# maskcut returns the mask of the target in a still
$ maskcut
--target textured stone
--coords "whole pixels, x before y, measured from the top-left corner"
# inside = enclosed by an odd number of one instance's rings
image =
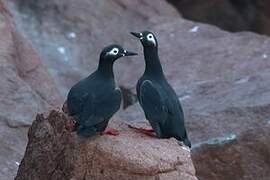
[[[219,158],[229,158],[234,156],[234,151],[227,151],[223,154],[221,149],[227,147],[219,144],[236,139],[237,143],[232,144],[233,148],[240,148],[244,149],[249,141],[253,144],[254,149],[248,148],[244,151],[238,151],[238,156],[243,157],[234,159],[236,164],[242,164],[241,159],[249,159],[255,164],[247,163],[241,166],[242,170],[237,171],[233,171],[236,179],[256,179],[259,171],[262,178],[268,178],[268,173],[270,170],[270,165],[268,160],[261,162],[262,157],[267,157],[268,146],[262,151],[260,151],[260,142],[256,145],[256,136],[249,136],[247,132],[251,128],[254,134],[260,134],[260,128],[269,128],[270,84],[270,73],[269,69],[270,65],[269,57],[270,47],[270,41],[269,37],[257,35],[253,33],[228,33],[214,27],[179,19],[172,22],[169,22],[158,25],[153,28],[158,36],[160,50],[159,52],[166,76],[176,91],[183,106],[186,118],[186,123],[188,134],[195,149],[205,144],[212,143],[212,147],[216,148],[220,147]],[[201,179],[228,179],[232,178],[232,174],[226,174],[231,168],[226,169],[229,163],[219,163],[218,171],[210,171],[215,163],[214,157],[217,157],[213,150],[207,153],[207,147],[202,151],[194,151],[192,154],[195,165],[199,170],[197,175]],[[144,115],[138,103],[118,115],[123,119],[130,121],[144,119]],[[264,133],[263,140],[269,143],[269,133]],[[207,162],[201,161],[200,156],[208,160]],[[248,139],[242,142],[244,136],[248,136]],[[197,30],[194,32],[195,26]]]
[[[183,104],[188,132],[194,147],[192,155],[200,179],[248,179],[269,178],[269,147],[263,143],[269,144],[269,134],[264,131],[269,129],[270,76],[270,40],[266,37],[247,32],[241,33],[229,33],[208,25],[187,21],[181,18],[175,10],[164,1],[156,1],[138,0],[98,1],[75,0],[23,1],[7,0],[18,24],[18,29],[29,37],[40,52],[49,71],[54,77],[61,94],[65,96],[68,89],[80,78],[84,77],[95,69],[100,49],[108,43],[115,42],[140,53],[139,57],[120,61],[115,65],[116,78],[120,85],[133,91],[137,80],[143,71],[143,57],[140,44],[137,39],[131,37],[127,32],[148,29],[154,31],[159,39],[160,55],[166,76],[176,91]],[[126,120],[144,120],[144,115],[137,103],[125,112],[120,112],[118,116]],[[9,147],[13,147],[12,141],[5,138],[9,144],[4,145],[6,153],[1,158],[17,159],[10,156]],[[10,129],[2,134],[13,134],[12,139],[18,138],[17,129],[13,128],[14,132]],[[26,103],[32,117],[32,110],[37,107],[31,103]],[[56,170],[55,177],[63,177],[61,174],[62,170]],[[240,26],[243,19],[235,18]],[[22,141],[20,139],[14,142],[19,146]],[[177,172],[172,172],[159,177],[166,176]],[[14,161],[9,161],[11,165],[15,166]],[[13,117],[22,118],[15,113]],[[30,122],[29,118],[25,118],[25,122]],[[6,165],[0,170],[5,171]],[[20,135],[25,133],[26,127]],[[3,34],[3,38],[9,35]],[[214,167],[216,161],[218,167]],[[263,13],[267,11],[259,11]]]
[[[260,128],[249,128],[238,137],[232,141],[228,141],[224,143],[216,144],[207,143],[193,150],[193,154],[192,158],[195,163],[197,176],[204,180],[214,179],[225,180],[236,180],[241,179],[248,180],[252,180],[256,179],[261,180],[268,180],[270,177],[269,165],[270,155],[270,148],[269,144],[270,130],[269,132],[270,124],[262,123]]]
[[[120,121],[112,121],[109,126],[115,127],[120,130],[120,136],[97,136],[90,138],[84,138],[78,137],[75,133],[71,133],[69,129],[71,121],[63,112],[53,111],[46,117],[39,114],[28,132],[29,141],[25,155],[18,172],[16,180],[32,179],[36,180],[43,179],[78,179],[97,179],[104,180],[109,179],[122,180],[128,180],[143,179],[148,180],[161,179],[196,180],[194,168],[191,159],[189,151],[179,145],[176,140],[172,139],[161,140],[138,133],[129,129],[125,123]]]
[[[263,34],[270,35],[270,25],[269,20],[270,16],[270,12],[269,5],[270,7],[270,2],[266,0],[207,0],[203,1],[199,0],[166,0],[171,3],[179,10],[183,17],[195,21],[202,22],[215,25],[223,29],[234,32],[245,31],[251,31]]]
[[[37,112],[41,112],[45,111],[51,107],[56,106],[62,101],[56,89],[52,80],[43,66],[39,57],[28,41],[23,38],[21,34],[17,32],[11,16],[9,12],[0,0],[0,85],[0,144],[1,148],[0,153],[0,175],[3,180],[14,178],[20,161],[23,155],[26,145],[27,139],[26,135],[27,129],[31,124]]]
[[[6,0],[12,10],[19,29],[22,32],[31,40],[40,53],[51,74],[52,74],[62,95],[65,97],[69,89],[77,81],[96,69],[100,51],[105,46],[112,43],[117,43],[128,49],[134,49],[134,47],[139,47],[139,44],[131,40],[132,38],[129,32],[139,30],[150,29],[155,24],[173,19],[179,18],[178,12],[164,0],[155,0],[155,4],[147,0],[117,0],[113,1],[99,0],[49,0],[45,1],[41,0]],[[134,72],[133,66],[142,67],[143,62],[132,57],[133,60],[126,58],[116,63],[115,70],[116,78],[120,85],[130,88],[134,88],[134,81],[127,84],[126,74],[129,74],[137,78],[144,69],[140,68]]]

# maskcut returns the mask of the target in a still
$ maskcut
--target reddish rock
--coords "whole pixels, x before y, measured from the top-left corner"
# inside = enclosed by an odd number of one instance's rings
[[[45,1],[41,0],[38,1],[34,0],[7,0],[7,4],[9,4],[18,25],[18,29],[25,34],[35,45],[39,51],[48,67],[49,71],[55,79],[62,95],[65,97],[69,89],[74,83],[96,69],[100,51],[105,46],[111,43],[117,43],[122,45],[129,50],[140,45],[134,41],[131,41],[132,37],[129,33],[130,31],[141,30],[151,28],[155,24],[180,17],[178,12],[164,0],[157,0],[153,3],[147,0],[117,0],[113,1],[99,0],[49,0]],[[135,81],[126,84],[127,80],[126,75],[133,76],[135,80],[144,69],[140,68],[135,72],[133,67],[142,67],[143,62],[132,57],[123,59],[116,64],[115,69],[116,78],[119,83],[129,88],[134,86]]]
[[[267,177],[270,165],[268,160],[262,162],[262,158],[267,157],[266,149],[261,149],[261,140],[256,147],[256,134],[260,134],[260,129],[262,124],[266,127],[265,121],[269,124],[270,78],[270,42],[269,38],[251,33],[228,33],[214,27],[181,19],[175,10],[162,1],[150,4],[149,1],[140,0],[136,1],[126,0],[105,2],[100,0],[92,1],[81,0],[33,1],[12,1],[7,1],[12,9],[20,30],[26,34],[40,51],[51,74],[56,77],[56,81],[62,95],[66,94],[67,90],[79,79],[95,69],[97,63],[99,51],[105,44],[113,42],[119,43],[130,49],[138,49],[141,55],[131,60],[123,60],[116,64],[115,71],[120,84],[133,90],[137,80],[143,71],[143,59],[140,42],[128,35],[129,31],[147,29],[152,30],[157,34],[159,41],[160,55],[166,75],[182,101],[183,106],[187,119],[187,128],[192,142],[195,148],[205,147],[203,144],[213,143],[214,150],[203,148],[203,151],[194,152],[193,156],[200,178],[205,179],[213,177],[247,179],[261,177]],[[119,115],[124,119],[129,120],[136,119],[140,120],[144,119],[143,113],[137,104]],[[228,151],[222,153],[221,149],[229,146],[214,145],[232,138],[237,140],[232,142]],[[229,161],[234,159],[233,167],[240,166],[239,172],[227,167]],[[220,161],[215,171],[211,170],[218,154]],[[269,134],[265,133],[263,141],[269,140]],[[252,134],[247,134],[248,128],[254,128]],[[200,159],[209,160],[209,167]],[[245,148],[249,142],[253,144],[252,148]],[[231,169],[236,174],[228,173]],[[139,4],[145,5],[138,9]],[[234,148],[242,149],[236,152]],[[244,140],[246,136],[251,139]],[[224,159],[226,163],[221,163]]]
[[[270,130],[269,132],[270,125],[265,123],[259,128],[249,128],[238,137],[234,140],[223,143],[217,144],[209,144],[207,143],[193,150],[192,158],[195,163],[196,173],[198,177],[202,180],[218,179],[221,180],[236,180],[240,179],[247,180],[268,180],[270,177],[269,164],[270,166],[270,142],[269,144]]]
[[[75,133],[71,133],[68,128],[71,121],[63,112],[53,111],[46,117],[43,115],[38,115],[30,129],[28,134],[29,140],[25,155],[19,169],[16,180],[27,180],[52,179],[56,180],[69,179],[75,179],[79,180],[84,179],[116,180],[155,179],[175,179],[196,180],[194,167],[191,160],[189,151],[180,146],[174,139],[170,139],[160,140],[156,138],[146,136],[131,130],[121,121],[112,121],[109,126],[118,128],[120,131],[120,136],[97,136],[90,138],[84,138],[78,137]]]
[[[179,10],[183,17],[195,21],[202,22],[215,25],[223,29],[234,32],[243,31],[251,31],[263,34],[270,35],[270,25],[269,20],[270,16],[270,12],[269,5],[270,7],[270,2],[266,0],[207,0],[203,1],[199,0],[166,0],[171,3]]]
[[[212,137],[215,130],[215,136],[228,131],[241,130],[240,125],[244,129],[253,123],[256,124],[256,117],[266,118],[269,113],[264,107],[268,105],[270,101],[269,87],[270,83],[269,74],[270,63],[269,59],[270,45],[270,38],[250,33],[228,33],[213,27],[201,24],[197,24],[183,20],[175,20],[177,21],[165,23],[154,27],[159,40],[159,53],[164,69],[165,74],[169,81],[173,86],[182,102],[187,118],[187,123],[194,128],[193,142],[200,142]],[[121,114],[122,118],[129,120],[142,119],[144,116],[139,106],[135,105],[127,110],[128,111]],[[206,126],[207,122],[200,124],[202,116],[207,121],[213,118],[212,126]],[[197,32],[189,32],[195,26],[199,27]],[[192,123],[190,119],[196,119]],[[239,121],[234,121],[236,117]],[[223,117],[222,121],[218,120]],[[256,110],[261,109],[261,111]]]
[[[179,19],[174,21],[155,26],[154,29],[158,37],[160,50],[159,52],[166,76],[178,94],[183,106],[186,118],[186,124],[191,141],[194,147],[198,147],[203,144],[211,142],[215,145],[222,141],[233,138],[237,138],[237,143],[235,148],[245,148],[247,141],[240,142],[250,128],[254,130],[254,134],[260,134],[260,128],[265,126],[269,123],[270,109],[270,77],[270,58],[269,54],[270,50],[270,40],[267,36],[262,36],[251,33],[237,33],[231,34],[214,27],[187,21]],[[242,179],[257,178],[258,172],[262,173],[262,177],[268,177],[263,175],[270,171],[270,165],[268,160],[261,163],[261,157],[266,157],[265,152],[268,148],[261,152],[258,143],[258,150],[256,144],[256,136],[247,136],[254,145],[254,152],[251,148],[239,153],[243,158],[247,152],[251,155],[245,157],[255,164],[248,163],[241,166],[243,171],[235,172],[235,178]],[[214,166],[216,154],[212,151],[208,153],[203,154],[206,150],[192,154],[195,165],[200,171],[198,177],[204,179],[212,179],[209,177],[216,177],[231,178],[231,175],[226,176],[226,169],[227,163],[220,163],[217,171],[211,171],[211,166],[206,166],[204,162],[200,160],[200,156],[208,159],[208,163]],[[144,119],[144,115],[139,105],[140,104],[136,104],[119,115],[123,119],[131,121]],[[233,156],[233,152],[228,151],[223,154],[220,150],[219,157],[225,159]],[[235,158],[236,164],[242,164],[241,159]],[[265,133],[265,140],[270,139],[269,134]]]
[[[63,100],[59,98],[58,92],[43,66],[40,59],[29,43],[21,36],[21,33],[28,37],[41,55],[42,59],[51,75],[53,76],[59,90],[63,97],[66,95],[67,91],[75,82],[95,69],[101,48],[108,44],[113,42],[122,44],[131,49],[131,44],[122,43],[131,38],[128,33],[136,27],[143,28],[145,24],[153,24],[157,22],[151,19],[157,16],[162,19],[164,18],[178,16],[177,11],[165,2],[161,0],[157,2],[153,5],[144,0],[136,1],[129,1],[127,0],[107,2],[98,0],[94,1],[82,0],[78,3],[78,0],[36,1],[17,1],[9,0],[5,1],[14,16],[10,18],[10,14],[1,1],[1,14],[6,14],[0,17],[1,22],[0,31],[1,76],[0,80],[1,84],[0,107],[0,122],[1,144],[2,148],[0,154],[0,176],[7,179],[13,179],[21,158],[25,149],[27,139],[26,132],[32,121],[36,113],[44,111],[53,106],[60,104]],[[118,64],[116,71],[119,75],[127,72],[131,72],[130,60],[125,60]],[[143,9],[137,7],[141,2],[145,5]],[[16,29],[12,21],[16,20]],[[135,65],[143,62],[135,61]],[[124,31],[127,35],[122,35]]]
[[[1,0],[0,3],[0,85],[0,136],[0,143],[1,147],[0,154],[0,176],[2,180],[13,179],[16,173],[20,161],[23,155],[27,141],[26,133],[28,128],[31,124],[37,112],[41,112],[61,103],[61,99],[56,89],[52,80],[43,66],[39,57],[35,51],[27,41],[17,32],[11,16]]]

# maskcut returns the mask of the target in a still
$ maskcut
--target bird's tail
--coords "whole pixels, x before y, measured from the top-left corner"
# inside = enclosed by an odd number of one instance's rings
[[[183,142],[184,144],[190,148],[191,148],[191,143],[187,137],[186,137]]]
[[[96,129],[93,127],[87,127],[80,125],[77,124],[75,127],[75,129],[77,133],[77,135],[85,137],[90,137],[95,135],[96,133]]]
[[[185,145],[189,147],[190,149],[191,147],[191,143],[189,139],[188,138],[187,132],[185,130],[185,134],[184,141],[183,141]]]
[[[190,148],[191,148],[191,144],[190,139],[189,141],[186,131],[185,134],[184,138],[179,138],[181,137],[175,138],[180,142],[178,143],[183,145],[184,143],[184,145],[189,147]]]

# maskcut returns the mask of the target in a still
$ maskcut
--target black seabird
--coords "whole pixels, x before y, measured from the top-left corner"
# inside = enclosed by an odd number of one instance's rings
[[[165,78],[158,54],[158,43],[156,38],[153,33],[148,31],[146,31],[139,33],[131,32],[131,34],[140,39],[143,46],[144,51],[145,65],[146,63],[144,74],[139,80],[136,87],[138,99],[140,104],[144,111],[146,118],[150,123],[157,137],[162,138],[168,138],[173,137],[182,142],[187,146],[191,147],[191,144],[188,138],[184,122],[184,114],[181,105],[177,96],[175,92]],[[138,129],[148,134],[152,131],[134,127],[132,128]]]
[[[108,124],[109,120],[120,107],[121,101],[121,92],[119,88],[116,88],[113,71],[113,65],[116,60],[124,56],[128,56],[137,55],[137,53],[131,52],[123,49],[121,46],[113,44],[104,48],[100,55],[99,64],[97,70],[87,77],[83,79],[73,86],[69,92],[67,98],[67,106],[69,115],[72,116],[75,121],[75,125],[74,130],[76,130],[77,134],[81,136],[89,137],[101,132],[105,134],[117,135],[118,134],[117,130],[110,128],[106,128]]]

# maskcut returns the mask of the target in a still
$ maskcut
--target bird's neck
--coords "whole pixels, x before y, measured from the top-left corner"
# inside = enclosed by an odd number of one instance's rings
[[[101,58],[99,62],[99,63],[97,71],[102,75],[107,78],[112,78],[112,79],[114,78],[113,67],[113,62],[111,62],[105,59]]]
[[[144,48],[145,67],[145,74],[151,74],[155,76],[164,76],[163,71],[159,58],[158,53],[158,49],[156,48],[146,49]]]

